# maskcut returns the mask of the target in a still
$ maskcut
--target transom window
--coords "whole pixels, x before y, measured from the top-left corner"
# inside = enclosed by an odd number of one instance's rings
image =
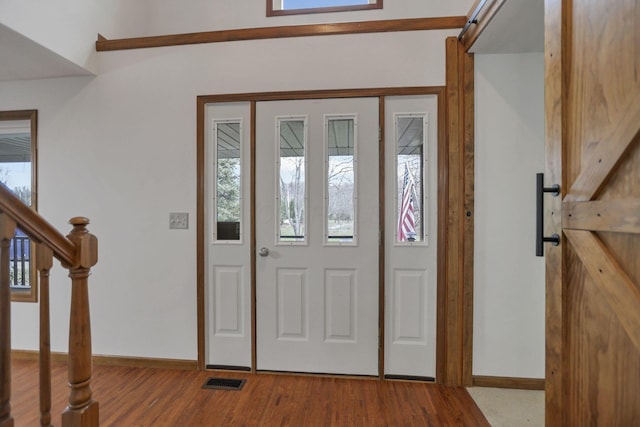
[[[296,14],[322,13],[331,12],[349,11],[373,9],[381,9],[383,0],[267,0],[267,16],[291,15]]]

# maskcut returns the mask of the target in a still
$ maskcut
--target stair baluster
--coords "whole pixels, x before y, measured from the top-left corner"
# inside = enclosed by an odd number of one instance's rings
[[[36,244],[36,266],[39,271],[40,301],[40,342],[39,365],[40,371],[39,375],[40,381],[40,410],[41,414],[40,423],[42,427],[52,427],[51,420],[51,359],[50,336],[49,292],[49,282],[50,270],[53,264],[53,253],[51,249],[42,244]]]
[[[10,270],[10,242],[15,233],[16,223],[4,213],[0,213],[0,382],[0,427],[14,427],[14,421],[11,415],[11,311]]]

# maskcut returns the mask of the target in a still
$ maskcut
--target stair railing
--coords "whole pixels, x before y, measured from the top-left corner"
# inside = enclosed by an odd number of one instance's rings
[[[14,427],[14,422],[11,412],[11,302],[10,279],[10,242],[18,226],[36,245],[36,267],[40,274],[40,422],[43,427],[51,427],[51,368],[49,318],[49,272],[52,266],[53,257],[57,258],[63,267],[69,270],[71,281],[71,297],[68,360],[68,379],[70,390],[68,405],[62,414],[62,427],[99,427],[99,403],[92,399],[91,381],[92,377],[92,356],[88,288],[88,277],[91,269],[97,262],[97,239],[85,228],[89,223],[88,218],[74,217],[69,221],[74,227],[66,237],[34,211],[23,203],[5,186],[0,183],[0,427]]]

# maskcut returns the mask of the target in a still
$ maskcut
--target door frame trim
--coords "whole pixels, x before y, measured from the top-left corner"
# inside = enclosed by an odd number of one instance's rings
[[[390,96],[433,95],[438,97],[438,232],[437,312],[436,343],[436,382],[450,384],[445,367],[445,361],[450,359],[446,353],[445,339],[462,333],[461,329],[447,320],[447,315],[441,304],[445,297],[457,288],[458,284],[447,280],[446,268],[448,252],[447,238],[451,227],[447,227],[448,219],[446,213],[449,205],[448,128],[447,91],[445,86],[417,86],[409,87],[322,90],[269,92],[205,95],[197,96],[196,163],[197,206],[196,221],[197,271],[197,339],[198,369],[205,370],[206,327],[205,322],[205,270],[206,266],[205,251],[205,178],[206,174],[205,153],[205,114],[207,104],[234,102],[249,102],[251,111],[250,136],[251,158],[250,172],[251,226],[251,276],[252,372],[255,372],[256,360],[255,311],[256,307],[255,238],[255,152],[256,134],[255,127],[256,103],[261,101],[377,97],[381,106],[380,111],[380,150],[384,154],[384,97]],[[384,265],[384,233],[381,232],[379,247],[380,272],[379,293],[379,379],[384,381],[384,313],[385,305],[384,292],[385,288]],[[384,227],[384,173],[382,156],[380,162],[381,169],[379,187],[380,207],[380,225]],[[472,295],[458,295],[459,299],[471,297],[467,303],[472,304]],[[464,228],[459,233],[465,233]],[[462,334],[457,339],[462,340]]]

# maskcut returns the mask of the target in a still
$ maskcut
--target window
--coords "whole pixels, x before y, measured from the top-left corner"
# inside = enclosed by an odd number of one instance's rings
[[[305,242],[306,214],[306,180],[307,160],[306,156],[307,122],[307,117],[293,118],[286,118],[278,117],[276,126],[279,145],[279,156],[277,160],[279,173],[278,182],[279,191],[278,196],[279,215],[275,216],[279,219],[277,242],[285,243]]]
[[[356,192],[355,171],[355,116],[325,116],[326,162],[326,186],[325,195],[326,217],[325,230],[327,243],[337,244],[348,243],[354,243],[355,233],[356,206],[355,199]]]
[[[227,120],[214,122],[215,152],[215,174],[216,178],[215,185],[215,206],[216,224],[215,241],[241,241],[242,195],[242,163],[241,136],[242,128],[240,120]]]
[[[336,12],[375,9],[381,9],[383,0],[267,0],[267,16],[273,16],[331,12]]]
[[[424,193],[427,161],[424,148],[427,123],[426,113],[418,114],[396,114],[394,119],[396,154],[396,174],[397,178],[396,195],[397,206],[396,215],[397,222],[396,242],[403,243],[425,242],[427,235],[426,228],[427,220],[424,208],[427,195]]]
[[[36,162],[37,110],[22,110],[20,111],[0,111],[0,181],[10,189],[26,204],[36,210]],[[37,272],[34,265],[35,245],[19,228],[10,244],[10,284],[12,301],[24,301],[33,302],[37,301]]]

